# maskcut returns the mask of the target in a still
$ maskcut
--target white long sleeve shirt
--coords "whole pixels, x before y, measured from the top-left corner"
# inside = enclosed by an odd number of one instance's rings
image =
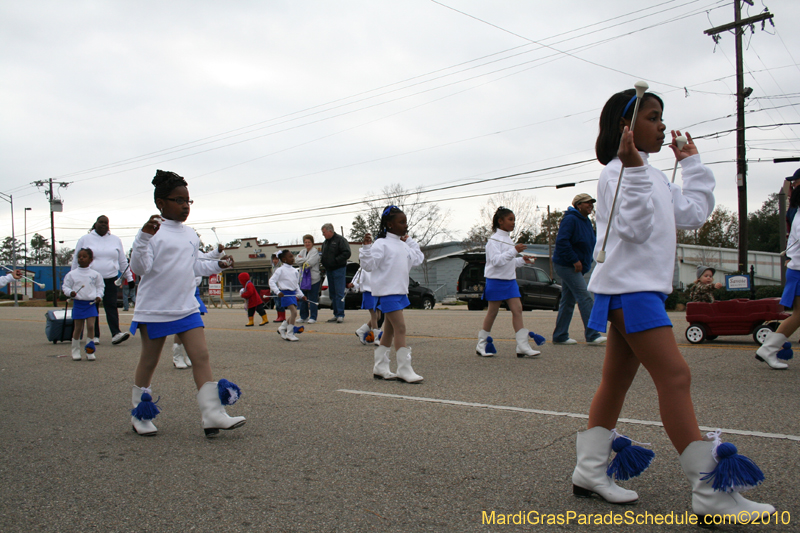
[[[409,274],[412,267],[422,264],[424,257],[418,244],[409,236],[404,243],[396,234],[387,233],[386,237],[377,239],[374,244],[361,247],[359,251],[359,258],[362,269],[371,273],[370,282],[373,296],[403,295],[408,294]]]
[[[519,254],[515,248],[515,244],[511,239],[508,232],[500,229],[497,229],[485,246],[485,251],[486,261],[484,273],[485,278],[504,280],[509,280],[516,279],[516,268],[525,264],[523,257],[517,257]]]
[[[67,273],[62,284],[62,291],[69,296],[73,290],[77,293],[75,297],[76,300],[94,301],[97,298],[102,298],[104,294],[105,284],[102,276],[96,271],[89,267],[85,268],[80,267]]]
[[[296,269],[292,266],[287,264],[283,264],[275,271],[269,281],[270,290],[272,294],[277,296],[280,292],[287,296],[292,295],[300,296],[302,293],[299,286],[300,282],[300,270]]]
[[[199,249],[199,238],[193,229],[177,221],[164,220],[155,236],[139,231],[134,241],[131,256],[131,268],[140,278],[137,291],[137,299],[133,320],[139,322],[168,322],[180,319],[198,312],[199,305],[195,296],[195,277],[211,275],[223,271],[216,260],[202,260],[204,254]]]
[[[647,154],[640,152],[645,166],[625,168],[617,204],[606,247],[606,261],[596,265],[587,289],[594,293],[612,295],[644,291],[671,293],[676,255],[676,229],[696,229],[703,225],[714,209],[714,195],[715,179],[711,170],[702,164],[698,154],[681,160],[683,188],[671,183],[663,172],[649,165]],[[594,253],[595,260],[602,247],[621,167],[620,159],[614,158],[602,172],[598,184],[596,210],[597,242]]]
[[[790,260],[787,267],[793,270],[800,270],[800,221],[799,223],[800,217],[795,216],[792,222],[787,244],[786,257]]]
[[[12,274],[8,274],[4,276],[0,276],[0,288],[4,287],[8,284],[13,282],[14,280],[13,276]]]
[[[353,289],[358,292],[372,292],[372,284],[371,282],[372,274],[362,268],[357,272],[352,281],[353,285]]]
[[[125,272],[125,278],[129,281],[133,280],[132,275],[127,271],[128,263],[120,238],[109,233],[100,236],[93,230],[80,238],[77,242],[71,265],[72,270],[78,269],[77,254],[83,248],[90,248],[93,253],[93,261],[88,267],[98,272],[105,279],[116,278],[120,272]]]

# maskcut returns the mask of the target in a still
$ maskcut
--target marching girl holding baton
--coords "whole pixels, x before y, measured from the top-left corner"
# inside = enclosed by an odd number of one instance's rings
[[[375,349],[373,375],[374,379],[397,380],[409,383],[420,383],[424,378],[415,373],[411,365],[411,351],[406,342],[406,328],[402,309],[411,305],[408,296],[409,272],[412,267],[422,264],[424,257],[418,245],[408,234],[408,222],[405,213],[396,206],[392,205],[385,208],[381,216],[379,233],[374,244],[362,246],[359,251],[359,260],[363,269],[371,273],[372,295],[377,300],[376,306],[385,316],[384,330],[379,346]],[[396,349],[397,363],[397,373],[391,373],[389,356],[393,341]]]
[[[616,486],[610,475],[622,481],[639,474],[651,463],[653,452],[630,445],[632,441],[615,430],[628,389],[642,365],[653,378],[658,396],[661,419],[692,488],[692,508],[697,515],[775,512],[773,506],[747,501],[737,492],[759,484],[764,476],[751,460],[737,454],[735,446],[720,441],[720,431],[701,436],[690,393],[691,373],[677,345],[663,302],[672,289],[676,247],[676,229],[693,229],[701,226],[714,209],[714,175],[701,161],[696,147],[687,133],[688,142],[679,151],[676,140],[680,133],[673,131],[671,147],[682,168],[683,188],[670,183],[664,173],[648,164],[648,154],[660,152],[665,136],[662,100],[654,94],[629,90],[614,94],[602,109],[596,151],[599,162],[605,166],[598,183],[597,220],[598,235],[604,235],[609,225],[605,259],[598,243],[594,255],[598,262],[588,288],[596,297],[588,327],[609,332],[601,381],[591,404],[587,430],[577,435],[577,463],[572,477],[574,495],[585,497],[595,494],[612,503],[625,504],[637,502],[638,493]],[[619,178],[622,178],[617,207],[611,213]],[[608,464],[612,446],[618,455]]]
[[[92,249],[84,248],[78,251],[76,256],[79,267],[67,273],[62,284],[62,291],[74,300],[72,313],[73,323],[73,335],[71,343],[71,355],[73,360],[81,361],[81,338],[85,321],[87,330],[87,338],[93,339],[98,315],[98,306],[104,295],[105,285],[103,277],[96,271],[89,267],[94,260]],[[92,339],[84,346],[88,361],[96,361],[96,347]]]
[[[131,257],[131,269],[141,278],[131,330],[134,334],[138,329],[142,338],[141,356],[135,373],[132,395],[133,408],[131,421],[135,432],[140,435],[151,436],[157,433],[153,420],[160,410],[152,401],[151,383],[166,337],[174,334],[178,335],[191,362],[194,379],[198,390],[197,399],[202,415],[202,423],[206,436],[216,435],[220,429],[228,430],[243,426],[245,417],[229,417],[224,405],[231,405],[242,395],[239,387],[227,380],[213,381],[207,346],[198,302],[195,296],[195,276],[206,276],[220,272],[233,262],[225,255],[218,261],[204,260],[199,249],[199,237],[193,229],[182,224],[189,217],[191,203],[186,180],[175,173],[158,170],[152,182],[155,187],[154,198],[161,215],[151,216],[134,240]]]

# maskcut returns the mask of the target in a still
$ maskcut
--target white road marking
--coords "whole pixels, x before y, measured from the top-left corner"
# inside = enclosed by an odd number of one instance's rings
[[[404,400],[470,407],[537,414],[549,416],[556,416],[581,419],[588,419],[588,415],[575,413],[496,405],[431,398],[420,397],[355,390],[340,389],[336,392]],[[721,428],[723,433],[775,439],[783,439],[795,441],[800,441],[800,436],[732,429]],[[662,422],[623,418],[619,418],[619,422],[652,426],[663,427]],[[711,432],[719,428],[700,426],[700,430],[704,432]]]

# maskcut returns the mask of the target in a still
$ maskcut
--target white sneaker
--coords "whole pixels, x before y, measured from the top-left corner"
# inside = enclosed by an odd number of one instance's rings
[[[607,337],[601,336],[591,341],[587,341],[588,346],[589,345],[605,345],[607,340]]]
[[[116,335],[113,336],[112,340],[112,344],[115,345],[122,343],[130,337],[130,332],[121,332]]]
[[[336,322],[339,323],[343,323],[343,317],[337,317]]]
[[[310,324],[312,324],[316,323],[316,320],[312,319],[308,319],[307,323]]]
[[[100,339],[98,337],[94,337],[92,340],[92,343],[93,341],[95,345],[99,345],[100,343]]]
[[[297,318],[299,319],[296,319],[296,324],[301,324],[305,322],[305,320],[301,318]]]
[[[577,344],[577,341],[574,339],[570,338],[565,341],[561,342],[553,342],[554,345],[573,345]]]

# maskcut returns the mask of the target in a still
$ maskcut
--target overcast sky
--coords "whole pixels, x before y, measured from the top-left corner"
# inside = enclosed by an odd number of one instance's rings
[[[189,221],[207,243],[216,241],[210,228],[215,226],[222,242],[252,236],[287,245],[309,232],[321,239],[320,225],[328,221],[347,232],[359,207],[324,208],[358,201],[396,182],[409,189],[458,184],[593,159],[599,109],[612,94],[643,78],[664,98],[667,127],[687,129],[697,137],[735,128],[734,38],[727,32],[717,45],[702,31],[734,20],[731,0],[566,0],[559,2],[507,0],[299,1],[35,1],[0,1],[0,100],[2,111],[0,192],[14,195],[16,234],[23,239],[23,207],[29,207],[28,236],[38,231],[50,239],[48,203],[31,181],[53,179],[72,183],[59,191],[65,210],[56,214],[56,239],[71,247],[101,213],[110,216],[111,230],[129,247],[137,230],[155,210],[150,181],[159,167],[185,176],[195,203]],[[800,123],[800,3],[796,0],[767,0],[776,25],[745,36],[745,85],[755,89],[748,102],[747,126]],[[541,208],[566,209],[575,193],[596,191],[595,180],[557,191],[556,184],[596,179],[602,167],[596,162],[429,193],[427,198],[450,210],[452,237],[461,239],[476,222],[486,197],[454,198],[546,186],[514,193],[534,197]],[[800,163],[773,164],[773,157],[800,156],[800,125],[748,130],[748,211],[754,211]],[[696,140],[702,156],[715,172],[717,203],[736,211],[735,133]],[[650,160],[661,169],[671,169],[674,160],[667,148]],[[2,236],[12,234],[9,205],[0,203]],[[754,16],[766,7],[757,0],[743,15]]]

